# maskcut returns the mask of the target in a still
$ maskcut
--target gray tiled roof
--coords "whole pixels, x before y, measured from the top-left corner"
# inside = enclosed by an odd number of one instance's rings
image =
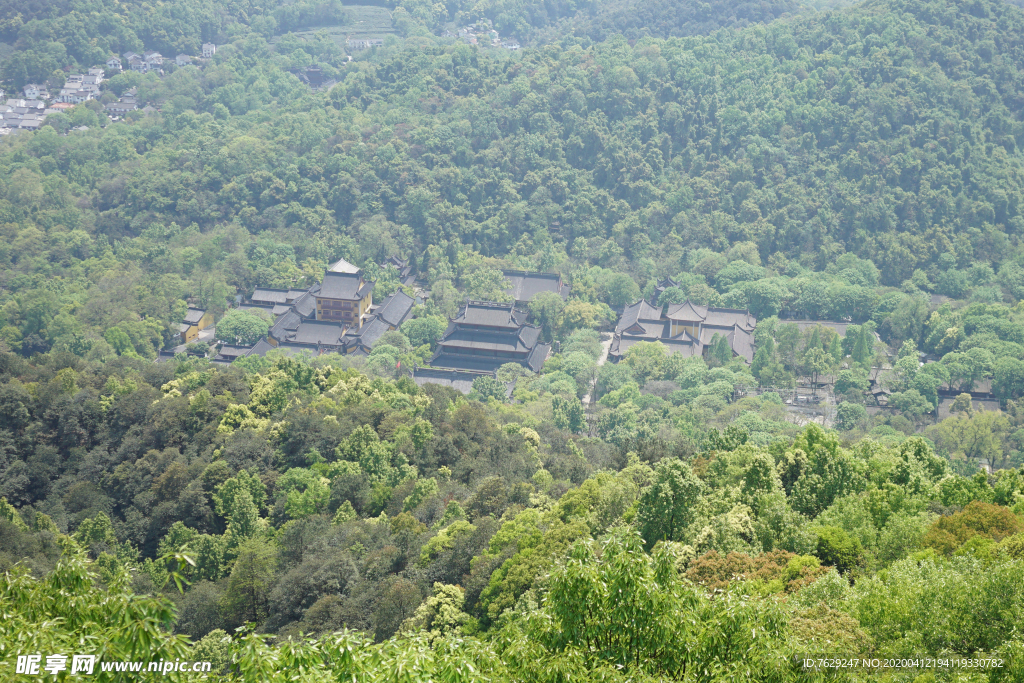
[[[218,353],[218,358],[223,359],[231,359],[247,355],[254,347],[224,344],[220,346]]]
[[[205,310],[190,307],[187,312],[182,322],[194,325],[198,324],[206,313]]]
[[[705,327],[701,330],[700,339],[701,343],[705,345],[709,345],[715,334],[725,336],[735,354],[751,362],[754,354],[753,350],[754,342],[753,334],[740,327],[739,325],[735,325],[732,329],[713,328]]]
[[[704,326],[710,326],[732,328],[730,327],[737,326],[751,332],[756,324],[756,319],[750,315],[748,311],[735,309],[708,308],[707,315],[704,321]]]
[[[308,294],[306,289],[284,289],[257,287],[250,298],[251,303],[268,305],[273,304],[289,304]]]
[[[450,322],[431,361],[431,366],[482,371],[494,371],[504,363],[515,362],[536,371],[540,369],[550,350],[550,345],[540,343],[541,330],[538,326],[524,324],[521,319],[526,317],[511,304],[469,301],[460,316]]]
[[[642,299],[634,304],[626,306],[616,327],[616,333],[619,334],[625,329],[642,320],[653,321],[657,321],[661,319],[661,308],[652,306]]]
[[[411,278],[411,267],[408,261],[395,256],[390,256],[379,265],[383,268],[390,266],[394,266],[398,270],[400,279],[404,284],[406,279]]]
[[[334,273],[358,274],[360,270],[358,267],[344,259],[340,259],[329,267],[328,271]]]
[[[396,291],[383,300],[374,312],[374,315],[380,318],[396,328],[407,318],[413,307],[415,300],[400,290]]]
[[[360,346],[372,348],[380,337],[391,329],[391,326],[385,321],[375,316],[362,325],[357,332],[351,331],[345,335],[346,346],[353,348]]]
[[[654,339],[659,339],[671,337],[671,322],[666,320],[639,320],[628,327],[619,329],[618,332],[621,335],[627,335],[637,337],[648,337]]]
[[[345,273],[327,272],[324,277],[318,295],[323,298],[349,300],[357,300],[362,298],[371,291],[375,283],[364,281],[360,275],[351,273]]]
[[[310,292],[304,293],[293,302],[294,309],[302,318],[310,318],[315,316],[316,310],[316,297]]]
[[[346,328],[340,323],[307,320],[301,322],[294,331],[290,331],[283,337],[278,340],[284,343],[313,346],[325,345],[336,346],[341,345],[341,340]]]
[[[288,300],[288,290],[259,287],[257,287],[250,298],[251,303],[274,304],[285,304]]]
[[[514,303],[504,303],[473,301],[468,301],[458,317],[453,322],[461,325],[506,328],[516,328],[520,326],[525,318],[525,314],[514,307]]]
[[[515,362],[535,372],[540,371],[550,351],[550,344],[536,344],[524,358],[516,359],[500,356],[471,355],[460,353],[453,353],[446,349],[439,348],[430,362],[431,367],[493,372],[506,363]]]
[[[542,368],[551,350],[551,345],[547,344],[537,344],[530,353],[527,358],[526,365],[532,372],[539,372]]]
[[[282,352],[287,356],[291,356],[305,353],[306,354],[310,353],[310,348],[306,346],[287,344],[280,344],[276,347],[272,345],[264,339],[257,342],[245,356],[256,356],[265,357],[267,353],[275,349]]]
[[[671,278],[672,277],[667,277],[658,281],[656,289],[663,291],[670,287],[678,287],[680,283]]]
[[[669,353],[678,353],[686,357],[702,355],[704,346],[698,341],[687,335],[686,338],[678,337],[670,339],[658,339],[666,348]],[[639,342],[651,340],[638,337],[626,336],[615,336],[609,351],[609,356],[613,358],[621,357],[634,345]]]
[[[708,311],[708,307],[694,304],[688,300],[681,303],[668,305],[666,312],[666,317],[671,320],[686,322],[700,322],[706,319]]]
[[[754,335],[737,325],[731,333],[727,337],[734,352],[748,362],[752,362],[754,355]]]
[[[469,349],[511,353],[526,353],[536,342],[536,335],[531,335],[533,344],[528,336],[525,340],[518,331],[488,331],[463,329],[456,326],[442,338],[438,345],[450,349]]]
[[[482,376],[494,376],[494,372],[469,371],[465,370],[434,368],[416,368],[413,373],[413,379],[419,387],[428,384],[437,384],[450,387],[459,391],[464,394],[468,394],[472,389],[472,384],[475,379]],[[506,398],[510,398],[516,382],[506,383]]]
[[[263,311],[269,316],[273,316],[273,311],[276,306],[256,303],[242,303],[237,306],[237,310],[244,311]]]
[[[756,324],[756,319],[746,310],[701,306],[687,301],[682,303],[668,305],[665,318],[680,322],[700,322],[706,325],[730,328],[737,325],[749,331],[753,329]]]
[[[700,306],[687,301],[680,304],[671,304],[663,317],[658,308],[651,306],[642,300],[625,308],[616,329],[615,337],[609,351],[609,357],[620,359],[631,346],[641,341],[661,341],[670,351],[690,355],[700,355],[716,333],[726,337],[734,353],[750,362],[753,358],[754,341],[752,333],[757,319],[745,310]],[[700,323],[699,339],[695,339],[685,332],[671,337],[672,322],[683,323]]]
[[[502,270],[503,274],[510,284],[506,292],[518,302],[525,302],[532,301],[534,297],[543,292],[550,292],[560,295],[564,300],[569,296],[570,287],[561,281],[560,275],[552,273],[541,273],[512,270]]]
[[[302,322],[302,318],[293,310],[289,311],[281,315],[275,322],[269,331],[269,335],[280,341],[284,341],[288,335],[294,332]]]

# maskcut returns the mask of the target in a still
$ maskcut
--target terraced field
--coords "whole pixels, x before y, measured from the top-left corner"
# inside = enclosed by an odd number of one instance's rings
[[[312,26],[291,32],[300,37],[311,36],[318,32],[324,32],[342,48],[346,47],[346,40],[350,38],[366,39],[375,38],[382,38],[395,33],[391,12],[385,7],[369,5],[346,5],[345,9],[349,14],[349,21],[344,24],[339,24]],[[275,36],[275,41],[281,36]]]

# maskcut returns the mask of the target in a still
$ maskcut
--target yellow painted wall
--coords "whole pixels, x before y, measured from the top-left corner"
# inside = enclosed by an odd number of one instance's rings
[[[368,309],[372,304],[372,293],[357,302],[355,309],[352,310],[353,318],[352,323],[361,327],[361,322]],[[324,313],[324,307],[321,299],[317,298],[316,320],[322,321],[341,322],[337,319],[327,317]],[[343,300],[334,300],[338,302]]]
[[[684,331],[688,332],[692,336],[697,337],[699,332],[699,326],[695,325],[690,325],[673,322],[671,326],[671,334],[673,337],[679,335]]]

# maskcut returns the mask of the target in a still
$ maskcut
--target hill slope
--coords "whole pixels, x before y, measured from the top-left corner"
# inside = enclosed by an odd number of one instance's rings
[[[567,245],[577,238],[611,239],[632,259],[657,256],[651,248],[673,232],[686,245],[718,246],[753,239],[764,257],[774,253],[831,255],[846,249],[876,260],[887,282],[897,284],[944,251],[998,263],[1008,254],[1007,244],[1020,230],[1017,200],[1020,190],[1022,15],[1014,6],[979,2],[965,8],[950,2],[881,2],[712,37],[643,42],[632,48],[615,40],[586,49],[531,53],[497,71],[477,64],[469,51],[455,50],[448,71],[429,73],[424,58],[386,57],[362,73],[352,75],[331,95],[335,102],[409,122],[422,144],[392,144],[399,154],[371,171],[385,182],[392,168],[403,178],[431,176],[428,167],[452,167],[450,189],[434,196],[452,204],[455,215],[444,230],[498,252],[510,247],[521,234],[558,222]],[[425,117],[420,107],[400,107],[415,81],[418,91],[432,94],[440,110]],[[522,200],[527,231],[500,217],[500,205]],[[438,139],[460,121],[469,141]],[[408,196],[396,193],[395,216],[411,215]],[[500,178],[511,180],[515,195],[493,193]]]
[[[218,52],[217,63],[203,70],[183,69],[166,78],[123,76],[118,89],[137,81],[141,98],[161,105],[162,114],[101,128],[86,106],[51,121],[58,130],[85,123],[90,129],[62,137],[50,129],[0,142],[0,223],[6,237],[4,287],[22,302],[4,313],[5,339],[56,339],[53,321],[62,316],[61,334],[91,336],[127,319],[173,322],[168,302],[189,297],[217,305],[232,288],[249,289],[257,282],[294,282],[309,259],[377,257],[387,251],[426,254],[428,246],[459,242],[524,267],[552,268],[572,262],[630,271],[640,283],[692,266],[685,250],[751,242],[769,267],[784,273],[790,260],[821,269],[845,251],[874,260],[886,285],[899,286],[917,270],[987,263],[997,270],[1017,257],[1021,232],[1024,13],[1003,3],[894,0],[702,37],[599,44],[525,51],[515,57],[414,39],[347,66],[334,43],[281,39],[273,52],[253,33]],[[312,93],[285,69],[314,59],[342,81],[329,93]]]

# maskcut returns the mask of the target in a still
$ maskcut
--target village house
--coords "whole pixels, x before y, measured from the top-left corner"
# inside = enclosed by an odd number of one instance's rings
[[[17,130],[37,130],[42,126],[49,112],[41,100],[9,99],[4,104],[0,104],[0,130],[5,135]]]
[[[468,301],[457,317],[451,320],[430,362],[431,367],[489,372],[493,372],[506,363],[517,363],[530,370],[536,372],[540,370],[550,350],[550,345],[541,343],[541,328],[525,323],[526,313],[515,308],[515,304],[478,301]]]
[[[347,39],[346,44],[347,47],[352,50],[364,50],[376,47],[382,47],[384,43],[383,39]]]
[[[0,106],[0,129],[4,129],[6,134],[13,130],[37,130],[42,126],[45,120],[46,116],[45,112],[34,110],[28,110],[25,108],[13,108],[5,106]]]
[[[63,87],[57,99],[61,102],[76,105],[94,99],[99,95],[98,90],[95,90],[83,87],[79,84],[70,84]]]
[[[28,115],[22,117],[17,126],[18,130],[37,130],[41,128],[45,121],[45,117],[40,115],[34,116]]]
[[[6,106],[13,109],[23,109],[31,111],[36,110],[41,111],[45,109],[45,103],[39,100],[24,99],[18,98],[16,99],[8,99],[6,102]]]
[[[86,74],[74,74],[75,79],[74,83],[82,90],[92,91],[98,96],[101,84],[104,80],[104,70],[98,69],[89,69]],[[66,82],[66,87],[73,84]]]
[[[108,115],[122,115],[134,110],[138,109],[138,104],[134,94],[126,94],[116,102],[109,103],[105,106],[105,110]]]
[[[176,66],[181,67],[187,66],[191,64],[192,60],[191,56],[183,54],[176,55],[175,62]]]
[[[163,66],[163,56],[159,52],[153,51],[145,51],[142,57],[147,64],[149,64],[151,68]]]
[[[189,343],[196,340],[200,331],[204,329],[213,323],[213,316],[211,312],[199,308],[189,307],[183,320],[179,328],[179,332],[182,343]]]
[[[29,100],[42,100],[49,99],[49,95],[47,87],[45,85],[33,84],[26,84],[23,88],[24,97]]]
[[[204,43],[202,46],[202,57],[205,59],[209,59],[213,57],[216,53],[216,45],[212,43]]]
[[[120,58],[116,56],[112,56],[106,63],[106,67],[111,70],[122,71],[122,62]]]

